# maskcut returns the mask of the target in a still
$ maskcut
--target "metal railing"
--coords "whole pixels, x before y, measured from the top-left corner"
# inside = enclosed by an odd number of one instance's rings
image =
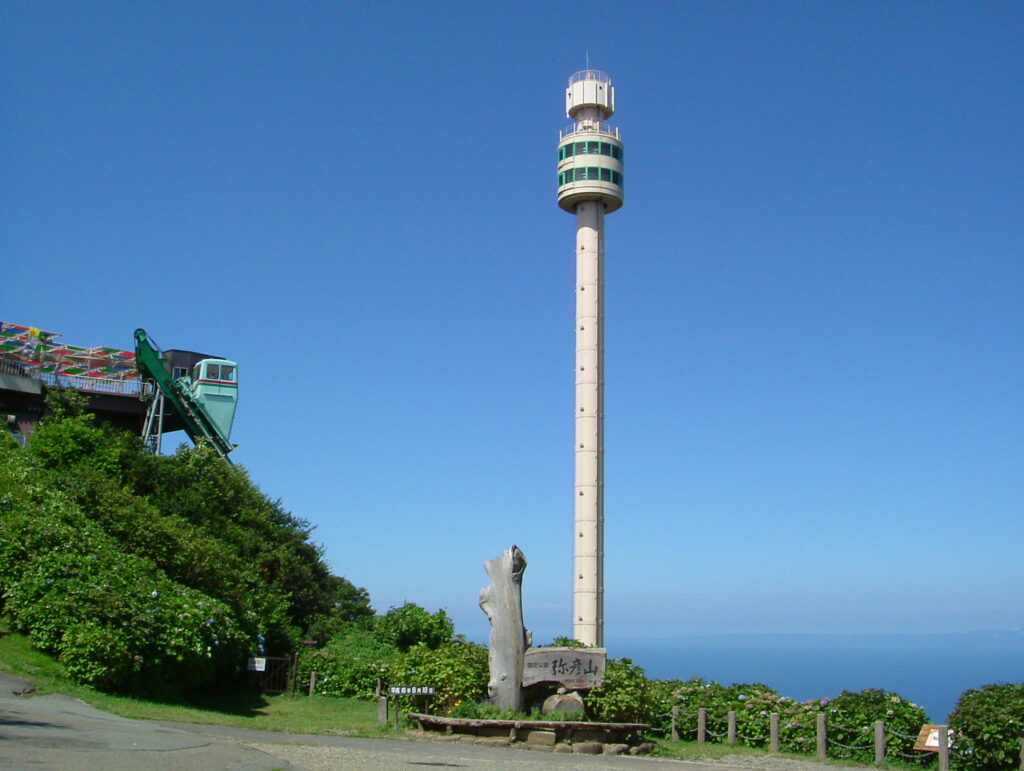
[[[578,133],[587,134],[596,134],[609,136],[621,140],[619,128],[602,121],[577,121],[570,125],[560,130],[560,140],[572,134]]]
[[[87,392],[126,396],[137,396],[152,393],[152,386],[139,380],[123,380],[77,375],[65,375],[53,373],[40,373],[37,378],[49,386],[67,389],[74,389]]]
[[[0,359],[0,373],[15,375],[39,381],[51,387],[66,389],[74,389],[86,392],[126,396],[140,396],[152,393],[152,386],[137,379],[128,380],[77,375],[60,374],[53,372],[42,372],[38,366],[10,360]]]
[[[569,84],[585,81],[596,81],[610,83],[612,78],[606,73],[602,71],[591,69],[587,69],[574,73],[569,79]]]

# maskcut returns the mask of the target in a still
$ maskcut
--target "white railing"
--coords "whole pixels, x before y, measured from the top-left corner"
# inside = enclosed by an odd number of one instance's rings
[[[18,362],[5,359],[0,359],[0,373],[7,374],[29,377],[33,376],[28,366]]]
[[[51,373],[40,373],[37,378],[48,385],[65,389],[70,388],[87,392],[129,396],[137,396],[151,392],[152,386],[139,380],[122,380],[76,375],[67,375]]]
[[[31,365],[16,361],[0,359],[0,373],[16,375],[37,380],[49,386],[66,389],[70,388],[87,392],[128,396],[138,396],[151,393],[152,385],[136,379],[128,380],[41,372],[38,365]]]
[[[560,140],[571,134],[579,133],[588,134],[599,134],[609,136],[620,140],[619,128],[603,122],[576,122],[560,131]]]
[[[612,78],[606,73],[602,71],[591,69],[587,69],[574,73],[569,79],[569,84],[585,81],[596,81],[610,83]]]

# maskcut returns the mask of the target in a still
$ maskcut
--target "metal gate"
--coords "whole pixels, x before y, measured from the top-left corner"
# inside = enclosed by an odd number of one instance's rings
[[[291,657],[265,657],[264,670],[256,672],[260,690],[267,694],[279,694],[293,691],[294,681],[294,667],[295,659]]]

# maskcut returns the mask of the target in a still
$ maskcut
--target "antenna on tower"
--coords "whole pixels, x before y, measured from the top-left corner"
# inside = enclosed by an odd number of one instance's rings
[[[586,64],[585,69],[589,70],[590,69],[589,60],[589,49],[586,49]]]

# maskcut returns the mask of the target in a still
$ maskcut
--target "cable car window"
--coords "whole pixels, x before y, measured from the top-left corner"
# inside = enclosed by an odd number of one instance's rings
[[[216,364],[207,364],[206,376],[208,379],[219,380],[220,378],[220,365]]]
[[[220,379],[224,381],[231,382],[235,382],[235,367],[227,365],[223,365],[221,368],[221,375]]]

